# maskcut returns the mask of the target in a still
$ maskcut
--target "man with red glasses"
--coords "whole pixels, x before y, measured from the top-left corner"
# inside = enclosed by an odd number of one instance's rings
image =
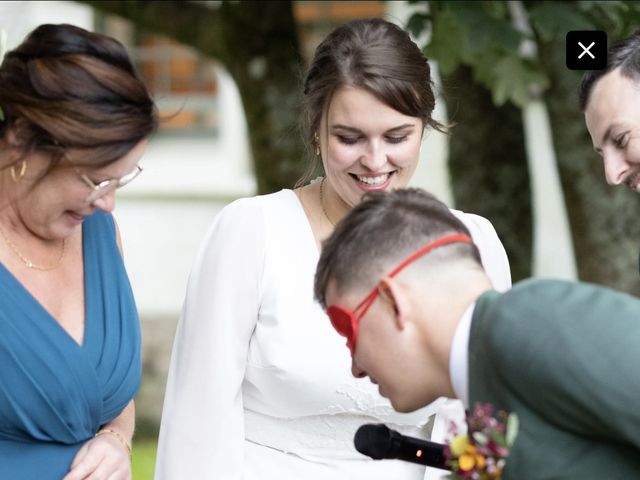
[[[518,414],[521,428],[507,462],[503,479],[625,479],[637,477],[640,472],[640,410],[634,407],[640,397],[640,376],[636,373],[640,360],[640,299],[590,284],[544,279],[525,280],[503,294],[493,290],[466,229],[439,200],[421,190],[410,189],[369,195],[344,218],[324,245],[316,273],[315,294],[339,334],[345,336],[352,355],[352,372],[356,377],[369,376],[398,412],[414,411],[441,396],[460,398],[467,408],[479,401]]]

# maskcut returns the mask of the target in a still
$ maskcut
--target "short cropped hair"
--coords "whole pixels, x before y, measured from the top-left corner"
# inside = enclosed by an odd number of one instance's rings
[[[613,44],[608,51],[606,68],[599,70],[591,70],[586,72],[583,76],[579,90],[579,102],[581,110],[585,110],[589,101],[591,93],[597,81],[605,75],[614,70],[620,67],[620,73],[625,77],[633,80],[640,81],[640,30],[636,30],[632,35]]]
[[[446,235],[460,233],[470,236],[468,229],[446,206],[434,196],[420,189],[398,189],[393,192],[372,192],[365,194],[361,202],[342,219],[330,237],[324,242],[315,277],[314,294],[321,305],[326,308],[325,294],[329,281],[334,281],[338,292],[354,289],[363,290],[372,288],[378,280],[404,259],[424,245]],[[429,260],[433,265],[456,260],[470,260],[482,268],[478,249],[474,244],[456,243],[441,247],[428,254]]]

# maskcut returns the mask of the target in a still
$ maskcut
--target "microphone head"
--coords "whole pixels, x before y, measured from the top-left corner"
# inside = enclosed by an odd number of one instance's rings
[[[357,451],[374,459],[379,459],[390,458],[386,455],[390,452],[392,440],[392,432],[385,424],[365,424],[358,428],[354,437],[354,444]]]

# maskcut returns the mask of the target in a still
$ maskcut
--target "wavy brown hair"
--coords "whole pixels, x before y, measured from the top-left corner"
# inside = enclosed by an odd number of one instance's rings
[[[34,29],[19,46],[6,54],[0,66],[0,106],[4,119],[0,124],[0,140],[4,153],[13,152],[6,167],[15,164],[35,150],[43,150],[51,153],[51,169],[60,161],[66,148],[85,149],[87,154],[77,159],[79,164],[98,168],[109,164],[123,157],[139,142],[154,133],[158,125],[157,110],[149,92],[134,68],[124,46],[115,39],[74,26],[45,24]],[[8,149],[10,133],[13,148]]]

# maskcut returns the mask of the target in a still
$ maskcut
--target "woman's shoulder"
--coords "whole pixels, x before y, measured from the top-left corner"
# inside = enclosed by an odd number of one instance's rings
[[[244,213],[250,214],[263,213],[270,210],[277,210],[291,208],[297,201],[296,196],[293,190],[284,189],[277,192],[249,197],[245,197],[234,200],[221,209],[221,215],[230,215]]]
[[[300,202],[295,192],[289,189],[284,189],[273,193],[242,198],[233,201],[226,205],[216,216],[213,225],[225,225],[229,228],[236,224],[252,224],[252,228],[258,228],[279,231],[289,231],[293,228],[304,225],[304,216]]]
[[[476,214],[466,213],[459,210],[450,209],[451,213],[455,215],[467,228],[473,240],[479,251],[483,265],[495,289],[499,291],[507,290],[511,285],[511,276],[508,258],[504,247],[493,225],[488,219]]]
[[[494,235],[496,234],[495,229],[490,221],[486,218],[480,215],[472,213],[468,213],[458,210],[450,208],[450,212],[458,218],[472,233],[479,232],[489,233]]]
[[[241,270],[239,264],[248,265],[259,270],[263,267],[269,252],[278,251],[284,249],[282,240],[291,229],[280,228],[279,222],[285,222],[291,217],[286,210],[297,202],[296,194],[290,190],[282,190],[271,194],[240,198],[227,204],[215,217],[201,242],[196,261],[199,269],[205,268],[210,271],[220,268],[221,262],[225,264],[233,263],[235,270]]]
[[[240,236],[248,240],[250,236],[255,241],[260,241],[266,235],[266,231],[275,228],[279,230],[275,224],[279,222],[291,222],[296,208],[299,208],[296,194],[291,190],[285,189],[274,193],[236,199],[223,207],[221,211],[216,215],[210,227],[207,237],[208,241],[222,236],[228,238],[236,238]]]

